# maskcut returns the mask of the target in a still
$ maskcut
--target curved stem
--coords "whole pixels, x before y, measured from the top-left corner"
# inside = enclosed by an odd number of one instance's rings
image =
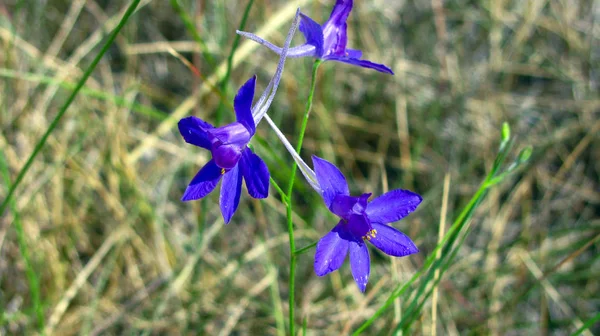
[[[295,277],[297,258],[294,236],[292,214],[292,193],[296,175],[297,165],[294,160],[291,171],[287,194],[287,199],[286,214],[289,238],[290,254],[289,290],[289,335],[294,335],[295,329],[294,317],[295,297]],[[301,150],[311,108],[316,85],[317,70],[322,61],[317,59],[313,65],[311,79],[311,84],[308,99],[306,104],[305,111],[300,130],[296,151],[298,154]]]

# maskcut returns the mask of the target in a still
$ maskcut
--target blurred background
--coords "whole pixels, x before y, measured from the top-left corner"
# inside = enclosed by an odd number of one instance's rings
[[[481,184],[498,151],[502,122],[509,122],[515,142],[511,159],[526,145],[534,146],[530,162],[492,189],[473,215],[467,238],[436,289],[437,297],[426,302],[411,329],[412,334],[568,335],[588,323],[600,312],[600,178],[600,2],[590,0],[468,1],[357,0],[348,22],[349,47],[364,50],[363,58],[392,67],[395,77],[332,61],[321,65],[302,158],[316,154],[338,165],[348,179],[352,194],[402,188],[418,192],[425,199],[417,211],[394,225],[414,239],[421,253],[396,260],[371,249],[372,271],[366,294],[360,294],[347,265],[322,279],[313,273],[313,251],[300,255],[297,274],[297,324],[305,323],[308,335],[349,334],[383,305],[391,290],[418,272],[437,243],[443,217],[448,228]],[[286,332],[289,252],[284,207],[274,189],[265,201],[253,200],[243,191],[241,204],[231,223],[224,227],[215,192],[202,201],[184,203],[179,200],[191,178],[210,157],[209,152],[184,143],[176,128],[178,119],[192,114],[219,126],[235,120],[231,105],[236,91],[253,73],[258,76],[257,92],[262,92],[275,71],[278,55],[250,41],[240,40],[226,78],[228,58],[249,1],[143,1],[67,111],[21,183],[10,206],[0,218],[0,334],[136,334],[281,335]],[[4,200],[20,169],[130,3],[122,0],[3,0],[0,4],[0,200]],[[251,6],[244,28],[281,46],[297,7],[321,24],[327,19],[335,1],[256,1]],[[311,60],[290,58],[270,114],[294,144],[309,90]],[[295,192],[294,221],[298,248],[312,243],[331,229],[337,222],[302,178],[298,178]],[[288,177],[292,160],[267,125],[261,123],[253,144],[281,185]],[[366,334],[391,335],[410,295],[410,290],[371,325]],[[593,325],[584,334],[600,333],[600,327]],[[299,33],[292,44],[304,43]]]

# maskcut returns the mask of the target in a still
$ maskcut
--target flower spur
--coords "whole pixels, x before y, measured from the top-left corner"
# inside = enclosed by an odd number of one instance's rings
[[[256,83],[256,76],[251,77],[239,90],[234,99],[234,107],[236,118],[236,122],[220,127],[215,127],[202,119],[192,116],[181,119],[178,124],[179,131],[186,142],[211,151],[212,159],[203,167],[199,171],[189,184],[182,197],[182,201],[196,200],[204,197],[214,190],[221,179],[223,180],[219,199],[220,207],[225,223],[229,223],[239,204],[241,193],[242,179],[245,180],[249,195],[254,198],[266,198],[268,194],[270,174],[264,161],[247,146],[256,131],[256,127],[267,111],[274,97],[280,81],[291,40],[298,25],[299,11],[297,11],[295,19],[288,33],[276,72],[272,79],[256,104],[252,106]]]
[[[353,277],[360,290],[364,293],[370,274],[370,259],[366,242],[370,243],[387,255],[400,257],[416,253],[419,251],[409,236],[386,224],[400,220],[408,215],[416,209],[422,200],[421,196],[408,190],[397,189],[388,192],[368,202],[371,193],[365,193],[360,196],[350,196],[348,184],[344,176],[336,166],[327,161],[316,156],[312,156],[314,171],[310,168],[298,154],[280,130],[268,116],[264,117],[298,165],[300,170],[308,182],[322,197],[327,208],[340,219],[337,225],[327,234],[318,241],[315,254],[314,267],[315,273],[319,276],[323,276],[340,268],[348,254]]]
[[[314,57],[326,61],[337,61],[375,70],[393,75],[393,71],[385,65],[361,59],[363,51],[347,48],[347,19],[353,7],[353,0],[337,0],[334,6],[329,18],[322,26],[309,17],[301,13],[300,16],[300,30],[303,34],[306,40],[306,44],[291,48],[288,53],[288,57],[292,58],[307,57]],[[282,53],[283,49],[254,34],[247,32],[237,31],[237,33],[258,43],[267,47],[278,54]]]

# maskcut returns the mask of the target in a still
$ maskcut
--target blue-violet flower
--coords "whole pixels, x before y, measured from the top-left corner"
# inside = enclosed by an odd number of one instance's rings
[[[265,119],[296,162],[300,170],[312,188],[320,194],[329,210],[340,218],[339,223],[317,243],[314,265],[315,273],[319,276],[323,276],[340,268],[349,253],[352,274],[360,290],[364,292],[370,273],[370,258],[365,241],[369,242],[383,252],[391,256],[399,257],[417,253],[418,249],[409,237],[387,224],[402,219],[415,210],[423,199],[417,194],[410,191],[398,189],[390,191],[369,202],[370,192],[357,197],[349,195],[349,188],[344,176],[337,167],[323,159],[313,156],[313,170],[303,160],[269,116],[265,114]]]
[[[268,197],[269,181],[270,175],[265,162],[248,147],[249,142],[256,131],[256,126],[265,115],[273,99],[278,87],[291,41],[298,26],[299,14],[298,10],[293,24],[288,33],[275,74],[256,104],[252,106],[256,83],[256,75],[249,79],[239,90],[234,99],[234,107],[236,118],[236,122],[220,127],[215,127],[202,119],[192,116],[180,120],[178,124],[180,133],[186,142],[211,151],[212,158],[196,175],[189,184],[184,193],[182,201],[196,200],[204,197],[214,190],[221,179],[223,179],[219,202],[225,224],[229,223],[239,204],[241,192],[242,178],[245,180],[248,191],[251,197],[260,199]]]
[[[239,90],[234,100],[234,107],[237,121],[226,126],[216,127],[194,116],[187,117],[179,121],[179,130],[186,142],[210,150],[212,154],[212,158],[194,177],[185,191],[182,200],[187,201],[201,199],[214,190],[219,181],[223,179],[220,198],[220,206],[225,223],[229,222],[239,204],[241,192],[242,176],[246,182],[248,193],[255,198],[264,198],[268,197],[269,177],[269,171],[264,161],[250,150],[247,146],[256,129],[251,110],[251,106],[255,88],[256,76],[252,76]]]
[[[299,28],[306,40],[305,44],[290,49],[287,56],[291,58],[304,57],[314,57],[319,59],[337,61],[372,69],[385,73],[393,74],[393,71],[385,65],[376,63],[361,59],[363,51],[347,48],[347,19],[352,9],[353,4],[353,0],[337,0],[334,6],[329,18],[322,26],[309,17],[301,13],[300,15],[301,19]],[[254,34],[237,30],[237,33],[267,47],[280,55],[283,49],[275,45]]]
[[[364,292],[369,278],[370,270],[370,256],[365,242],[369,242],[387,255],[399,257],[417,253],[418,249],[410,238],[406,235],[387,224],[402,219],[415,210],[422,200],[419,195],[410,191],[398,189],[390,191],[368,202],[371,193],[365,193],[357,197],[350,195],[346,179],[337,167],[323,159],[313,156],[313,164],[316,178],[321,188],[321,194],[325,203],[329,210],[340,218],[339,223],[327,234],[319,240],[316,249],[314,265],[315,273],[319,276],[323,276],[340,268],[349,253],[352,274],[360,290]]]

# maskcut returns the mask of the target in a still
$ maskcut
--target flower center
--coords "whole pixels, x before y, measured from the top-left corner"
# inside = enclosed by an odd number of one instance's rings
[[[367,241],[371,240],[371,239],[376,237],[377,231],[374,229],[372,229],[365,234],[367,235],[362,236],[362,239]]]
[[[369,219],[366,214],[367,200],[372,194],[368,193],[357,197],[345,195],[337,195],[331,205],[330,210],[341,218],[346,225],[349,232],[357,239],[361,238],[367,240],[375,237],[376,232],[372,227]]]
[[[232,169],[237,164],[241,157],[242,151],[246,148],[251,136],[248,130],[239,122],[236,122],[231,124],[221,127],[208,130],[209,138],[211,145],[211,152],[216,164],[221,168],[228,169]]]

